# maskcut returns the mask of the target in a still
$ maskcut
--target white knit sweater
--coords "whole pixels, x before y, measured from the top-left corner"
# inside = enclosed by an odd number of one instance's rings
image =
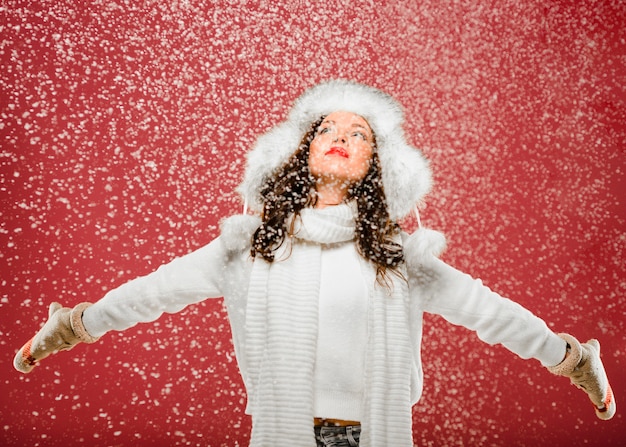
[[[203,248],[163,266],[150,275],[134,280],[108,293],[84,313],[83,321],[90,335],[99,336],[111,330],[123,330],[141,322],[154,321],[164,312],[176,312],[188,305],[211,297],[224,297],[231,326],[237,359],[248,394],[248,411],[253,420],[251,446],[272,446],[276,439],[290,439],[291,445],[316,446],[313,436],[315,359],[317,351],[321,253],[320,244],[341,242],[352,239],[353,223],[351,207],[340,206],[319,210],[306,210],[300,230],[272,265],[260,260],[252,261],[249,255],[250,234],[260,222],[252,216],[234,216],[223,223],[221,236]],[[544,322],[519,305],[492,292],[480,282],[447,265],[424,250],[423,232],[419,231],[403,239],[406,261],[403,270],[409,282],[396,280],[391,289],[376,286],[374,268],[360,259],[368,292],[366,357],[363,381],[361,446],[412,446],[411,409],[421,395],[423,379],[420,354],[423,312],[437,313],[451,322],[475,330],[481,339],[491,344],[500,343],[523,358],[536,358],[545,366],[555,365],[563,359],[565,342],[546,327]]]
[[[314,415],[318,417],[357,421],[362,419],[362,398],[364,386],[365,353],[367,342],[367,290],[355,244],[351,242],[336,244],[324,244],[322,248],[319,303],[318,336],[314,376]]]

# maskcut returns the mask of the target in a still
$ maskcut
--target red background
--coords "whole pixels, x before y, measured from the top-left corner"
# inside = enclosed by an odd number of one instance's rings
[[[0,8],[0,200],[1,446],[64,446],[247,445],[251,421],[243,413],[245,400],[221,300],[208,301],[125,332],[108,334],[98,343],[50,358],[31,375],[20,375],[10,366],[15,352],[45,321],[47,304],[56,299],[67,305],[99,298],[107,290],[209,242],[216,236],[219,220],[242,209],[234,190],[241,178],[244,154],[259,135],[283,118],[291,102],[307,87],[326,78],[347,77],[384,89],[405,105],[407,137],[431,159],[436,183],[421,213],[425,225],[445,232],[450,243],[444,259],[539,314],[554,329],[601,340],[605,365],[618,398],[625,399],[626,207],[626,3],[617,1],[453,1],[325,2],[292,0],[286,8],[271,1],[5,1]],[[428,315],[424,337],[425,395],[414,410],[414,441],[422,446],[626,445],[623,412],[607,423],[597,420],[585,395],[532,361],[523,361],[500,347],[484,345],[471,333]]]

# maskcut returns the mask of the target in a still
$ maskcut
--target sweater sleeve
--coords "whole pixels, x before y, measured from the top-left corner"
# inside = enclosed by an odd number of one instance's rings
[[[427,268],[432,270],[426,275],[429,279],[427,298],[424,303],[424,310],[441,316],[448,321],[475,331],[480,339],[490,344],[501,344],[522,358],[536,358],[545,366],[552,366],[561,362],[565,354],[566,346],[564,341],[548,328],[545,322],[520,305],[492,291],[479,280],[459,271],[437,259]]]
[[[226,268],[226,253],[218,238],[209,244],[187,255],[177,258],[145,276],[137,278],[109,292],[92,306],[85,310],[83,317],[84,326],[92,336],[98,337],[111,330],[124,330],[142,322],[154,321],[165,312],[170,313],[178,312],[188,305],[210,298],[223,296],[224,272]]]

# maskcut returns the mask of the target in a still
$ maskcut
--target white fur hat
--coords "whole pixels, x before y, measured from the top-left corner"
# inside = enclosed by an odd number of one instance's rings
[[[262,211],[262,201],[259,193],[264,180],[270,176],[294,153],[311,124],[323,115],[327,115],[335,111],[346,111],[358,114],[366,119],[375,134],[382,173],[383,183],[390,217],[394,220],[407,216],[430,189],[432,182],[431,172],[427,161],[419,151],[406,142],[403,129],[403,112],[400,105],[389,95],[371,87],[346,80],[331,80],[317,85],[305,91],[295,102],[286,120],[259,137],[253,148],[247,155],[247,162],[243,180],[237,189],[250,208],[257,211]]]

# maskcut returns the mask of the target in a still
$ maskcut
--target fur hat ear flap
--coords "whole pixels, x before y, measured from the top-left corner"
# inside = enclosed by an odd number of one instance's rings
[[[432,185],[432,175],[428,161],[421,152],[406,143],[402,129],[398,129],[396,134],[386,135],[378,145],[378,152],[382,167],[383,184],[390,218],[396,220],[406,217],[430,190]]]
[[[246,167],[243,180],[236,189],[252,210],[259,212],[263,209],[263,205],[260,190],[266,178],[279,168],[298,147],[299,142],[304,135],[293,122],[282,122],[258,138],[252,150],[246,153]]]
[[[255,215],[248,215],[242,214],[240,215],[235,215],[223,220],[220,224],[221,234],[220,239],[227,251],[236,252],[241,252],[250,249],[252,236],[261,223],[260,217]]]

